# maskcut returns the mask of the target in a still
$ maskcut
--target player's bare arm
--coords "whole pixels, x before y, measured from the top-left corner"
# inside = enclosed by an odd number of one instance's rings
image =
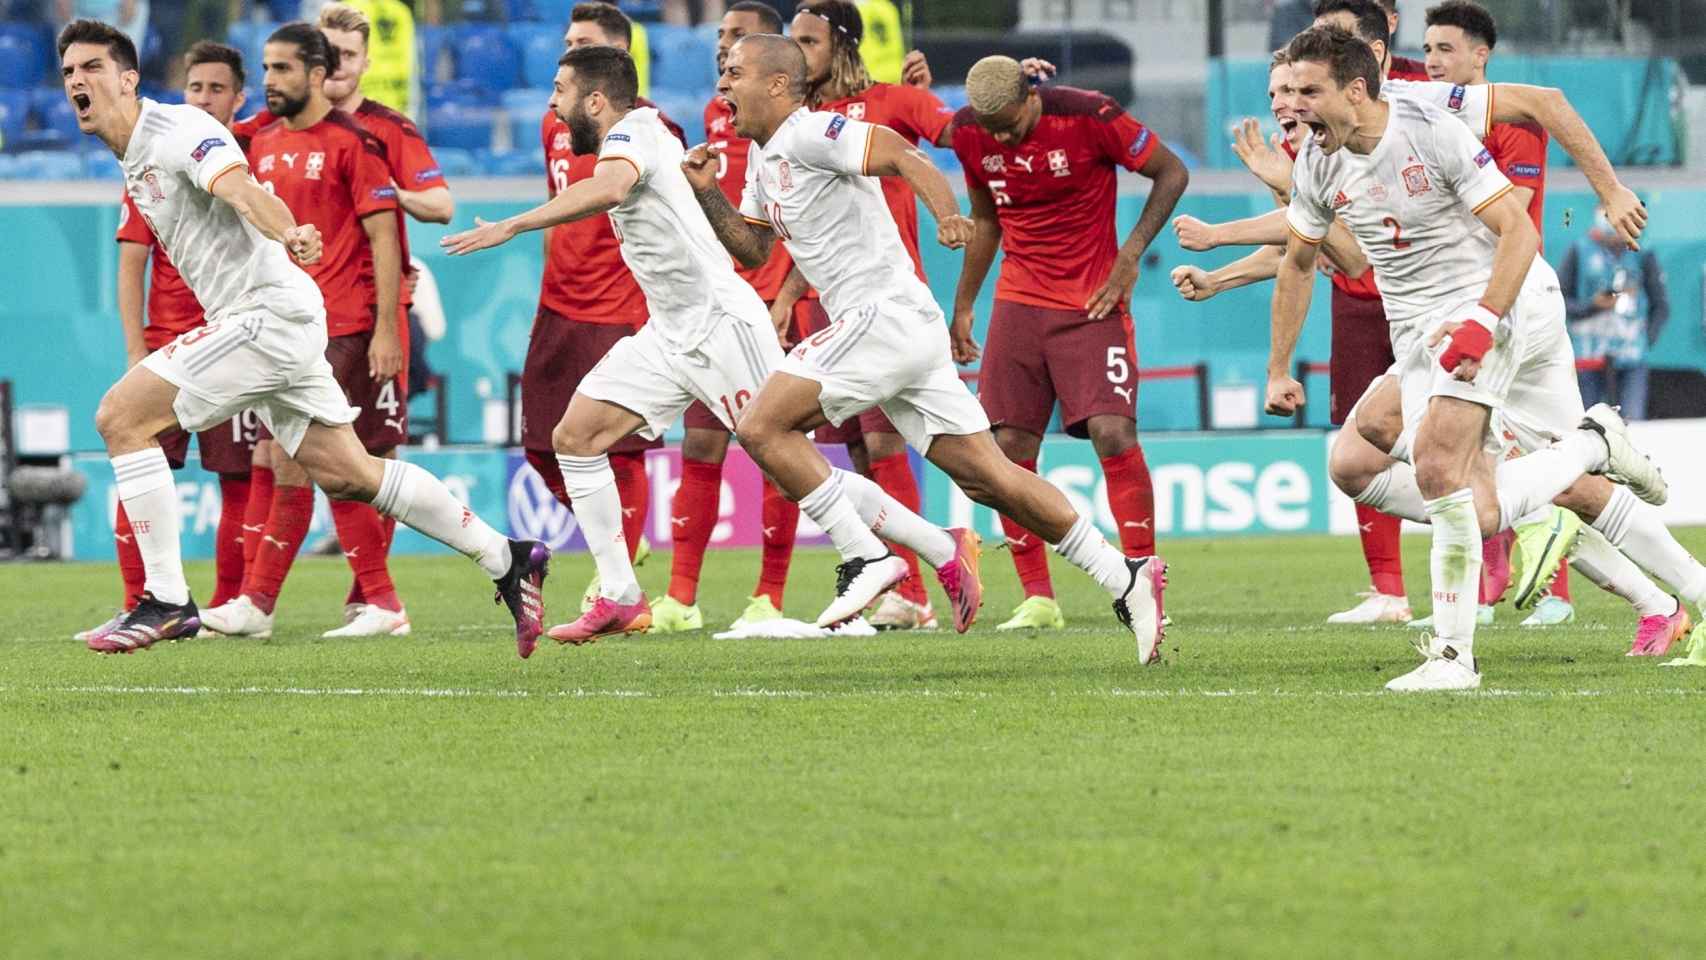
[[[368,351],[370,374],[376,380],[390,379],[402,369],[402,354],[398,323],[402,267],[400,242],[396,217],[390,210],[380,210],[362,217],[361,224],[368,238],[373,257],[376,306],[375,323]]]
[[[1189,174],[1183,163],[1165,144],[1157,142],[1148,160],[1139,172],[1153,182],[1138,221],[1118,252],[1110,276],[1085,304],[1089,317],[1097,319],[1109,316],[1127,302],[1138,277],[1141,258],[1154,238],[1164,227],[1189,183]]]
[[[1216,224],[1207,223],[1189,215],[1182,215],[1174,219],[1173,226],[1181,247],[1187,250],[1202,252],[1224,246],[1280,245],[1285,243],[1289,234],[1286,224],[1286,214],[1282,207],[1260,215]]]
[[[1254,118],[1246,118],[1235,131],[1232,149],[1242,163],[1275,194],[1276,200],[1283,205],[1289,202],[1292,179],[1293,160],[1282,151],[1283,135],[1275,133],[1270,141],[1263,140],[1259,122]]]
[[[793,265],[785,277],[775,298],[770,305],[770,316],[780,344],[787,350],[791,345],[792,321],[794,307],[810,287],[797,265]]]
[[[687,151],[682,160],[682,167],[697,200],[719,240],[735,259],[748,269],[756,268],[768,259],[775,237],[770,225],[756,223],[742,216],[727,199],[717,181],[717,158],[722,152],[719,148],[701,143]]]
[[[1275,415],[1291,415],[1306,402],[1304,388],[1291,374],[1294,353],[1309,307],[1314,267],[1319,245],[1292,233],[1277,267],[1270,319],[1271,337],[1267,376],[1266,412]]]
[[[974,310],[975,301],[985,282],[1001,240],[1002,230],[991,193],[986,188],[973,184],[968,184],[974,230],[971,242],[966,245],[962,269],[956,288],[954,308],[950,329],[951,349],[955,363],[967,364],[978,361],[982,351],[972,334],[975,319]]]
[[[285,203],[255,181],[244,166],[235,165],[229,170],[215,176],[208,190],[212,195],[228,204],[241,216],[265,236],[284,244],[295,259],[301,264],[314,264],[320,259],[322,244],[318,229],[311,223],[298,224]]]
[[[452,255],[462,255],[501,245],[521,233],[547,228],[608,212],[624,201],[638,180],[638,172],[631,161],[612,158],[595,164],[593,175],[572,184],[544,203],[520,214],[492,223],[476,217],[476,228],[440,238],[440,246]]]
[[[951,249],[959,249],[971,241],[973,229],[972,221],[961,213],[948,181],[923,152],[887,127],[872,125],[870,132],[871,141],[868,149],[865,174],[869,176],[899,176],[905,180],[936,220],[938,242]]]
[[[1477,212],[1477,217],[1499,238],[1494,253],[1491,278],[1479,303],[1462,320],[1447,322],[1432,332],[1428,345],[1433,346],[1448,338],[1452,341],[1439,362],[1459,380],[1471,382],[1479,372],[1481,358],[1491,346],[1494,328],[1515,302],[1534,259],[1538,255],[1540,238],[1523,204],[1507,189]]]
[[[397,195],[399,204],[410,217],[422,222],[449,224],[454,216],[454,201],[449,188],[445,186],[437,186],[419,191],[410,191],[397,187]]]
[[[1556,88],[1518,84],[1500,83],[1491,85],[1489,106],[1490,122],[1532,122],[1540,124],[1582,171],[1603,205],[1614,228],[1631,249],[1639,250],[1638,240],[1648,218],[1646,209],[1634,192],[1622,184],[1597,139],[1562,92]]]
[[[1371,268],[1363,249],[1341,220],[1335,218],[1321,247],[1321,251],[1336,270],[1351,279],[1359,278]]]
[[[1200,302],[1231,289],[1275,278],[1284,250],[1281,245],[1265,245],[1236,261],[1209,272],[1193,264],[1175,267],[1171,274],[1172,283],[1183,299]]]
[[[145,244],[120,240],[118,244],[119,252],[117,303],[125,344],[127,369],[141,361],[148,353],[144,336],[144,306],[147,268],[150,251]]]

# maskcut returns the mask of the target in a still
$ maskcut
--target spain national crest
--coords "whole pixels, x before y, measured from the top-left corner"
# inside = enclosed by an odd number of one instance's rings
[[[1431,188],[1424,165],[1415,164],[1402,169],[1402,178],[1408,195],[1415,196],[1428,192]]]

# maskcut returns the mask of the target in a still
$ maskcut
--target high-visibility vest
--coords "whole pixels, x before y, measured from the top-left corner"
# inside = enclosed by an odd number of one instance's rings
[[[369,69],[360,82],[363,95],[406,114],[413,115],[411,99],[416,73],[416,48],[414,19],[408,5],[400,0],[346,0],[368,17],[371,27],[368,45]]]
[[[629,53],[635,64],[638,82],[638,95],[649,96],[650,62],[648,37],[644,25],[636,22],[632,24],[631,39]]]
[[[892,0],[862,0],[856,3],[863,22],[863,36],[859,47],[868,73],[875,82],[898,83],[902,80],[902,70],[906,49],[900,13]]]

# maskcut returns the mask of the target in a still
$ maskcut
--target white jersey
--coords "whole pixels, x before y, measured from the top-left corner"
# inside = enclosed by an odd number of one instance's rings
[[[234,144],[236,137],[204,110],[188,105],[167,105],[143,98],[139,117],[121,161],[128,193],[170,259],[205,310],[207,322],[213,323],[228,315],[260,309],[290,321],[309,322],[324,317],[323,299],[314,281],[292,261],[284,246],[265,237],[232,208],[209,193],[214,180],[228,171],[247,169],[246,157]]]
[[[730,257],[707,220],[680,166],[685,152],[679,141],[662,123],[655,108],[635,108],[611,128],[599,149],[600,162],[622,160],[634,166],[639,179],[624,201],[609,212],[623,258],[646,297],[650,310],[648,323],[672,350],[687,353],[703,342],[723,316],[768,326],[768,311],[752,287],[735,273]]]
[[[1470,130],[1477,139],[1484,140],[1491,129],[1494,92],[1492,84],[1464,85],[1433,81],[1414,81],[1388,78],[1380,83],[1380,98],[1389,102],[1399,97],[1428,102],[1459,118]]]
[[[942,314],[927,286],[918,278],[877,180],[865,174],[874,125],[831,112],[814,112],[802,107],[788,117],[765,145],[751,144],[740,213],[752,223],[771,227],[784,244],[804,277],[819,293],[829,317],[838,318],[876,301],[894,302],[939,320]]]
[[[1294,164],[1292,200],[1287,214],[1290,228],[1308,242],[1321,242],[1336,215],[1355,237],[1371,262],[1389,321],[1395,325],[1417,320],[1433,312],[1479,299],[1490,279],[1496,238],[1476,215],[1512,187],[1467,126],[1445,110],[1429,103],[1401,96],[1392,99],[1386,131],[1371,154],[1359,155],[1344,147],[1327,156],[1310,140]]]

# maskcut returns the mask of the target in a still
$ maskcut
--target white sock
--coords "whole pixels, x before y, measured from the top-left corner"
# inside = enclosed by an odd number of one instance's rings
[[[1611,498],[1592,526],[1604,534],[1607,540],[1648,573],[1669,584],[1686,601],[1699,605],[1706,601],[1706,569],[1672,537],[1655,508],[1639,500],[1624,486],[1615,484]]]
[[[877,536],[915,551],[920,558],[934,568],[950,562],[955,557],[956,545],[951,535],[915,513],[883,490],[876,483],[857,473],[837,469],[832,472],[840,480],[843,493],[853,504],[861,519]]]
[[[1642,572],[1640,568],[1608,541],[1598,529],[1590,525],[1581,530],[1571,566],[1597,586],[1629,602],[1640,616],[1668,616],[1675,612],[1675,600]]]
[[[1131,584],[1131,575],[1122,553],[1111,545],[1086,517],[1080,516],[1062,539],[1051,546],[1065,559],[1083,571],[1116,598],[1122,596]]]
[[[1473,666],[1472,649],[1482,557],[1482,539],[1472,490],[1467,488],[1427,502],[1426,508],[1433,527],[1430,554],[1433,608],[1432,615],[1436,638],[1451,643],[1468,665]]]
[[[161,447],[152,446],[143,450],[111,458],[119,498],[123,504],[145,569],[145,590],[164,603],[183,604],[189,601],[189,591],[182,567],[179,538],[181,522],[173,475]]]
[[[1422,523],[1429,522],[1423,498],[1416,481],[1415,470],[1411,464],[1401,461],[1394,463],[1375,477],[1364,491],[1352,498],[1357,502],[1369,506],[1386,514]]]
[[[375,509],[471,558],[494,580],[504,577],[513,563],[507,538],[492,528],[461,503],[437,477],[420,467],[402,460],[386,459],[379,491],[371,504]]]
[[[842,481],[842,471],[832,470],[828,478],[798,502],[801,510],[829,536],[844,560],[862,559],[876,560],[891,552],[875,535],[846,491]]]
[[[1496,469],[1495,482],[1500,508],[1500,530],[1512,527],[1520,519],[1543,508],[1585,473],[1604,465],[1606,448],[1603,440],[1589,431],[1577,430],[1550,446],[1514,459],[1501,462]]]
[[[558,453],[556,458],[577,519],[593,556],[600,580],[600,595],[619,603],[630,604],[638,601],[641,593],[629,556],[622,525],[622,509],[614,475],[607,456],[579,457]]]

